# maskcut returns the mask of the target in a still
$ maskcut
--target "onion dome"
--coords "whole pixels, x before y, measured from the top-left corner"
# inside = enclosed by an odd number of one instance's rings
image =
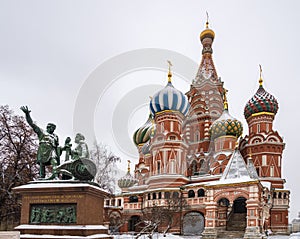
[[[261,68],[260,71],[259,87],[257,91],[253,97],[248,101],[244,109],[244,115],[246,119],[253,115],[253,114],[265,112],[270,113],[275,115],[277,113],[279,106],[278,108],[278,103],[275,97],[269,93],[264,89],[262,84],[263,82],[261,75]]]
[[[202,42],[203,39],[208,38],[212,38],[210,39],[214,40],[215,34],[213,30],[212,30],[208,27],[209,23],[207,19],[206,25],[206,29],[204,30],[200,33],[200,41]]]
[[[186,115],[188,111],[190,106],[186,97],[183,93],[175,88],[174,87],[171,82],[172,74],[170,70],[171,63],[169,61],[169,66],[168,81],[167,85],[161,90],[155,94],[154,95],[151,99],[150,104],[150,109],[152,114],[154,115],[161,112],[166,110],[177,111],[183,114],[184,115]]]
[[[133,177],[130,173],[130,160],[128,160],[128,170],[125,176],[124,176],[118,180],[118,185],[121,189],[126,188],[132,187],[132,186],[138,182],[138,180]]]
[[[224,88],[224,109],[222,114],[211,126],[209,130],[211,140],[213,140],[221,136],[224,136],[229,135],[237,137],[237,138],[241,136],[243,131],[242,123],[230,115],[228,111],[228,103],[226,97],[226,92],[227,92]]]
[[[148,141],[149,141],[151,135],[153,130],[154,130],[155,126],[152,122],[152,116],[150,113],[148,119],[144,124],[144,125],[139,128],[134,132],[133,139],[134,143],[138,146],[138,145],[146,143]]]

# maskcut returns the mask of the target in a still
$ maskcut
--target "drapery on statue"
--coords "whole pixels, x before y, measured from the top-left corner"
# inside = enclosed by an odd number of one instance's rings
[[[85,137],[81,133],[77,133],[75,137],[75,143],[77,144],[74,150],[71,149],[72,144],[70,144],[70,138],[68,137],[65,142],[65,146],[61,149],[66,152],[65,162],[58,167],[58,171],[63,175],[63,179],[73,180],[88,181],[93,180],[96,174],[97,170],[95,163],[89,159],[89,151],[87,143],[84,141]],[[71,156],[71,161],[70,159]]]
[[[77,133],[75,137],[75,143],[77,144],[76,148],[72,151],[72,157],[74,160],[81,159],[89,159],[89,153],[88,146],[84,140],[85,140],[85,138],[81,133]]]
[[[28,124],[32,127],[34,131],[38,136],[39,141],[39,145],[37,155],[37,162],[40,166],[40,178],[45,178],[45,166],[50,165],[52,165],[52,173],[56,178],[57,176],[57,170],[56,172],[57,167],[60,163],[59,156],[60,156],[60,152],[59,141],[58,137],[54,132],[56,128],[56,125],[52,123],[48,123],[46,129],[46,131],[43,130],[35,124],[34,124],[32,119],[30,115],[30,111],[27,106],[22,106],[21,109],[25,114]]]

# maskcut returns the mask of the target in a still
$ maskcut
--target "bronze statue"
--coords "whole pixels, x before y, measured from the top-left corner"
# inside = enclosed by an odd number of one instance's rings
[[[85,138],[81,133],[77,133],[75,137],[75,143],[77,144],[76,148],[72,151],[72,157],[74,160],[81,159],[89,159],[89,153],[88,146],[84,140],[85,140]]]
[[[32,119],[30,115],[30,111],[27,106],[22,106],[21,109],[25,114],[28,124],[32,127],[34,131],[38,136],[39,141],[39,145],[37,155],[37,162],[40,166],[40,178],[45,178],[45,166],[50,165],[52,165],[53,171],[52,173],[57,177],[56,167],[61,163],[60,162],[59,158],[60,154],[59,141],[58,137],[54,132],[56,128],[56,125],[52,123],[48,123],[46,129],[46,131],[43,130],[35,124],[34,124]]]

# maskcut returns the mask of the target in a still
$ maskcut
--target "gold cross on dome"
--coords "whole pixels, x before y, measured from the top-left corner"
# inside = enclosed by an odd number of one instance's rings
[[[262,67],[259,63],[260,71],[260,76],[259,80],[259,84],[261,87],[263,82],[262,75]]]

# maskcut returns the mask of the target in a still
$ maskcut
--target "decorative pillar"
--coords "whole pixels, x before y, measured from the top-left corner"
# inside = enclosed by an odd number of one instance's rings
[[[247,205],[246,204],[247,210],[247,225],[244,236],[244,239],[259,239],[264,238],[264,236],[261,232],[261,226],[259,205],[259,201],[255,198],[251,198],[246,201]],[[252,193],[256,194],[255,193],[254,190]]]
[[[217,213],[218,207],[216,202],[212,202],[208,204],[207,203],[206,210],[205,223],[205,227],[203,232],[202,235],[202,239],[216,239],[217,237],[217,229],[216,231],[217,223]]]

